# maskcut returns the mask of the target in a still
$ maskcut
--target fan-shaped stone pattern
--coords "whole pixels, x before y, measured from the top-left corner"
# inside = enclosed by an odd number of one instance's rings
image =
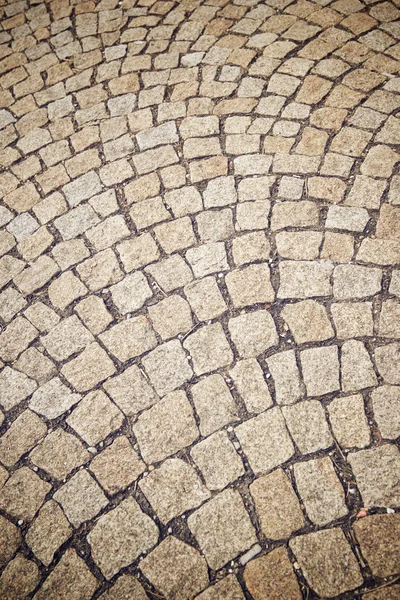
[[[382,586],[382,578],[400,575],[396,551],[399,507],[400,289],[400,179],[398,172],[400,133],[400,8],[391,0],[126,0],[9,1],[0,6],[0,509],[0,591],[6,598],[138,598],[203,599],[284,597],[299,600],[305,583],[318,596],[355,595],[394,599],[399,585]],[[365,519],[349,524],[361,507],[374,512]]]

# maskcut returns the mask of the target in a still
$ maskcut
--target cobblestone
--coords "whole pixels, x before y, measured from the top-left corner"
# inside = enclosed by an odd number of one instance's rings
[[[0,9],[0,597],[78,600],[164,597],[184,600],[349,597],[391,600],[398,596],[398,565],[400,326],[400,160],[399,8],[394,0],[123,0],[7,1]]]

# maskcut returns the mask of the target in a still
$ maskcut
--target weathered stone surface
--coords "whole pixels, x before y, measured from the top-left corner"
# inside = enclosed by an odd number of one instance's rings
[[[324,525],[343,516],[348,512],[345,502],[343,488],[336,474],[332,463],[329,457],[307,461],[294,465],[294,472],[297,488],[305,506],[306,511],[311,521],[320,526]]]
[[[282,547],[274,550],[263,557],[257,558],[246,565],[244,573],[244,580],[247,587],[255,600],[262,600],[267,597],[276,598],[284,598],[288,600],[300,600],[302,595],[286,549]]]
[[[364,403],[361,393],[351,396],[336,398],[330,403],[328,408],[330,421],[332,426],[334,436],[341,445],[345,447],[357,447],[362,448],[370,444],[370,432],[365,414]]]
[[[68,519],[74,527],[78,527],[84,522],[90,520],[94,517],[107,505],[108,501],[106,497],[101,489],[90,474],[85,470],[80,470],[61,487],[57,491],[54,495],[54,499],[61,505]]]
[[[66,550],[66,551],[57,565],[47,578],[38,592],[34,596],[35,600],[45,600],[55,595],[62,600],[89,600],[99,584],[98,580],[94,576],[89,569],[86,564],[77,554],[72,548]]]
[[[132,575],[125,574],[120,577],[117,580],[109,589],[100,596],[103,600],[122,600],[125,598],[129,598],[132,600],[147,600],[148,597],[139,581]]]
[[[387,577],[397,573],[399,570],[399,539],[400,518],[398,514],[389,515],[387,514],[375,514],[354,523],[354,529],[364,557],[367,561],[374,575],[381,577]]]
[[[237,362],[234,367],[229,373],[233,380],[236,387],[246,406],[247,410],[251,413],[258,413],[270,407],[272,403],[272,399],[261,368],[258,362],[254,359],[246,359]]]
[[[182,287],[192,281],[193,277],[191,270],[185,261],[179,255],[175,254],[170,257],[147,267],[146,270],[156,281],[165,293],[168,293],[174,290]]]
[[[41,340],[46,349],[53,358],[58,361],[62,361],[68,358],[72,355],[84,349],[90,342],[94,341],[92,334],[86,329],[74,314],[58,324],[45,336]]]
[[[192,309],[200,321],[206,321],[217,317],[223,314],[227,310],[227,306],[216,281],[212,275],[199,280],[197,280],[185,286],[184,292]]]
[[[280,274],[280,285],[278,291],[278,298],[304,298],[322,296],[329,296],[331,293],[331,288],[330,279],[333,267],[332,263],[328,261],[313,262],[311,261],[282,261],[279,268]]]
[[[347,539],[355,513],[363,506],[378,515],[399,505],[398,461],[400,364],[400,160],[399,1],[319,0],[315,2],[283,0],[83,1],[3,1],[0,11],[0,511],[7,520],[0,520],[0,596],[15,598],[142,600],[151,596],[231,600],[281,598],[300,600],[300,594],[322,597],[359,596],[391,600],[399,586],[379,575],[354,548],[365,579],[363,586],[346,541],[330,541],[343,528]],[[322,540],[304,564],[282,543],[304,539],[315,529]],[[199,534],[192,535],[186,521],[205,511]],[[105,519],[107,525],[92,553],[88,538]],[[132,501],[136,517],[119,508]],[[152,519],[162,524],[161,545]],[[374,546],[376,565],[385,553]],[[148,578],[140,565],[153,564]],[[258,543],[251,523],[260,528]]]
[[[155,405],[141,414],[133,426],[133,430],[143,456],[147,463],[158,462],[187,446],[190,446],[199,434],[192,409],[184,391],[171,392]]]
[[[86,260],[77,267],[77,271],[79,276],[90,290],[94,292],[99,290],[109,285],[116,283],[123,278],[117,259],[113,250],[110,248],[97,253],[93,257]]]
[[[278,343],[278,337],[274,321],[272,317],[268,312],[259,310],[260,311],[250,312],[246,314],[240,315],[229,320],[228,327],[232,341],[235,345],[240,356],[244,358],[248,358],[255,357],[263,353],[264,351]]]
[[[113,302],[121,314],[126,314],[132,312],[134,312],[142,307],[148,299],[152,297],[153,293],[149,285],[145,276],[140,272],[135,272],[125,277],[122,281],[110,287]]]
[[[293,304],[286,305],[282,311],[282,316],[287,323],[291,331],[296,343],[315,342],[322,341],[333,337],[334,333],[333,329],[330,323],[325,309],[323,305],[313,300],[306,300]]]
[[[1,526],[0,531],[0,563],[2,567],[6,565],[12,557],[18,548],[22,539],[21,534],[18,528],[12,523],[4,517],[0,515],[0,522]]]
[[[88,461],[90,455],[78,439],[74,436],[66,432],[62,429],[58,428],[49,433],[44,439],[30,454],[30,458],[32,463],[48,473],[51,477],[61,480],[65,478],[72,470]]]
[[[118,429],[122,424],[124,418],[122,413],[109,399],[101,390],[96,390],[85,397],[73,411],[67,420],[68,425],[74,429],[83,440],[92,447],[106,438],[109,434]]]
[[[26,542],[37,558],[43,562],[46,566],[50,564],[57,550],[71,535],[73,530],[60,507],[53,499],[44,504],[36,518],[31,525],[26,536]]]
[[[193,362],[193,368],[196,374],[199,375],[213,371],[225,366],[229,366],[233,359],[233,355],[226,337],[220,324],[213,324],[201,328],[187,337],[183,344],[186,350],[189,352]]]
[[[287,538],[295,531],[302,528],[304,524],[304,517],[298,499],[288,478],[282,469],[279,469],[269,474],[256,479],[250,486],[250,492],[254,500],[257,512],[259,516],[261,528],[266,537],[275,540]]]
[[[179,295],[173,295],[154,305],[150,306],[148,310],[153,326],[162,339],[166,340],[176,336],[180,333],[186,333],[192,328],[193,324],[190,307],[188,303]]]
[[[400,335],[400,303],[396,300],[386,300],[382,305],[381,313],[379,319],[379,335],[383,337],[389,338],[393,338],[397,339]]]
[[[191,387],[191,394],[200,423],[200,431],[204,436],[209,434],[230,423],[238,420],[239,416],[237,407],[228,387],[221,375],[215,374],[204,378],[196,384]]]
[[[65,364],[61,370],[61,372],[71,385],[79,392],[84,392],[90,390],[102,381],[115,373],[115,368],[113,363],[104,350],[95,342],[88,345],[84,351],[74,359]]]
[[[333,293],[335,298],[341,300],[356,298],[363,298],[371,296],[377,293],[380,289],[382,273],[380,269],[364,267],[357,265],[340,265],[335,268],[334,275]]]
[[[10,562],[4,570],[0,578],[0,592],[5,599],[16,600],[20,598],[28,596],[36,587],[39,581],[39,570],[36,564],[32,561],[27,559],[21,554],[17,554],[15,558]]]
[[[112,444],[94,458],[90,465],[90,469],[105,490],[110,494],[114,494],[125,488],[138,478],[138,476],[145,470],[145,465],[138,455],[133,449],[128,439],[123,436],[115,438]]]
[[[279,408],[275,407],[239,425],[235,429],[235,433],[248,460],[251,467],[256,474],[266,472],[287,461],[294,454],[294,447],[287,431],[284,419]]]
[[[386,444],[377,448],[369,449],[349,454],[348,459],[352,468],[365,507],[379,506],[386,507],[396,507],[399,503],[399,473],[400,455],[398,450],[395,446]]]
[[[142,315],[137,317],[123,321],[107,330],[107,331],[100,335],[100,339],[110,352],[120,361],[125,362],[131,358],[136,357],[152,349],[157,345],[157,341],[154,332],[148,319]]]
[[[209,565],[213,569],[218,569],[257,542],[254,528],[246,511],[239,493],[229,489],[220,493],[191,515],[188,519],[189,528],[197,540],[204,554]]]
[[[27,348],[32,341],[36,338],[38,333],[35,327],[26,319],[19,316],[9,324],[0,336],[0,358],[5,361],[13,361],[19,356],[21,352]]]
[[[374,418],[377,423],[381,433],[384,438],[395,439],[400,435],[399,402],[400,404],[400,388],[396,386],[384,385],[372,391],[371,396]]]
[[[235,308],[241,308],[245,306],[249,306],[260,303],[266,303],[274,300],[274,291],[270,282],[270,274],[268,265],[264,264],[251,265],[239,271],[233,271],[227,274],[225,281],[232,301]]]
[[[10,515],[17,518],[31,521],[42,504],[46,495],[51,488],[51,485],[43,480],[29,468],[24,466],[15,471],[0,490],[0,508]]]
[[[338,350],[337,346],[328,346],[304,350],[300,353],[300,357],[304,380],[308,396],[320,396],[340,389],[339,378],[339,371]]]
[[[122,568],[132,562],[142,553],[147,551],[157,543],[159,534],[157,527],[151,519],[141,511],[140,507],[132,497],[128,497],[117,506],[99,518],[96,524],[88,536],[88,541],[91,547],[93,558],[106,578],[110,578]]]
[[[362,342],[354,340],[349,340],[342,345],[341,356],[341,377],[343,390],[347,392],[352,391],[357,391],[361,389],[377,385],[378,382],[375,373],[373,365],[366,348]]]
[[[323,597],[335,596],[349,590],[353,590],[364,582],[356,559],[340,527],[299,536],[290,541],[289,545],[301,567],[308,583],[315,592]]]
[[[168,537],[140,563],[140,568],[143,573],[160,592],[168,599],[184,600],[192,598],[208,584],[208,575],[206,563],[198,551],[174,537]]]
[[[145,495],[159,518],[163,523],[167,523],[173,518],[187,511],[197,507],[210,497],[210,493],[202,483],[199,477],[193,468],[186,462],[177,458],[167,459],[159,468],[152,471],[146,478],[142,479],[139,485],[141,490]]]
[[[223,242],[210,242],[210,243],[190,249],[186,252],[186,257],[191,266],[191,267],[196,278],[199,278],[221,271],[229,270],[225,246]]]
[[[378,370],[380,374],[383,378],[385,383],[394,384],[400,384],[400,374],[399,370],[400,360],[400,343],[393,343],[376,348],[375,353],[375,359]]]
[[[337,337],[344,338],[371,336],[373,335],[373,324],[372,303],[366,302],[340,302],[331,305],[331,311],[336,331]]]
[[[173,340],[161,345],[144,357],[142,361],[146,372],[157,393],[162,396],[171,391],[179,387],[189,380],[192,376],[193,372],[181,344],[178,340]]]
[[[226,432],[220,431],[210,436],[193,447],[191,451],[191,456],[202,473],[207,486],[211,490],[221,490],[239,477],[244,474],[243,464],[233,445],[227,436]]]
[[[266,361],[274,382],[276,403],[281,404],[292,404],[302,396],[303,392],[303,388],[300,377],[300,374],[297,366],[295,354],[293,350],[286,351],[277,353],[270,356]]]
[[[58,417],[66,411],[73,405],[77,403],[80,399],[79,395],[71,392],[61,381],[58,377],[55,377],[41,386],[33,395],[29,403],[30,408],[39,414],[51,419]]]
[[[282,412],[291,435],[302,454],[310,453],[330,447],[333,441],[327,423],[322,405],[318,400],[307,400],[288,406],[282,406]]]
[[[25,375],[7,366],[0,373],[0,403],[6,411],[17,405],[34,392],[37,387],[37,383]]]
[[[12,423],[10,427],[3,435],[0,439],[0,460],[5,466],[12,467],[19,459],[42,439],[47,432],[47,428],[43,420],[28,409],[25,411]]]
[[[132,416],[144,409],[154,404],[159,398],[155,391],[153,390],[148,381],[136,365],[132,365],[120,374],[107,380],[104,384],[104,388],[124,414],[128,416]]]
[[[199,600],[222,600],[229,598],[232,600],[244,600],[244,595],[236,576],[232,575],[229,575],[213,585],[196,597]]]

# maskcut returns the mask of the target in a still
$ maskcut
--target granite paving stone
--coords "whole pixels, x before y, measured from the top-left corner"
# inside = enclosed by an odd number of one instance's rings
[[[12,599],[108,600],[162,598],[173,600],[248,600],[356,597],[365,600],[393,600],[398,597],[398,561],[400,352],[400,76],[400,11],[397,0],[54,0],[2,0],[0,16],[0,596]]]

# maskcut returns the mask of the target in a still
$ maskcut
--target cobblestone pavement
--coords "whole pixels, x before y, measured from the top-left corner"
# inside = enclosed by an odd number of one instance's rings
[[[0,0],[0,166],[0,595],[1,599],[114,600],[294,600],[324,598],[392,600],[400,599],[400,184],[396,169],[400,131],[400,1],[348,0],[121,0],[80,1]]]

